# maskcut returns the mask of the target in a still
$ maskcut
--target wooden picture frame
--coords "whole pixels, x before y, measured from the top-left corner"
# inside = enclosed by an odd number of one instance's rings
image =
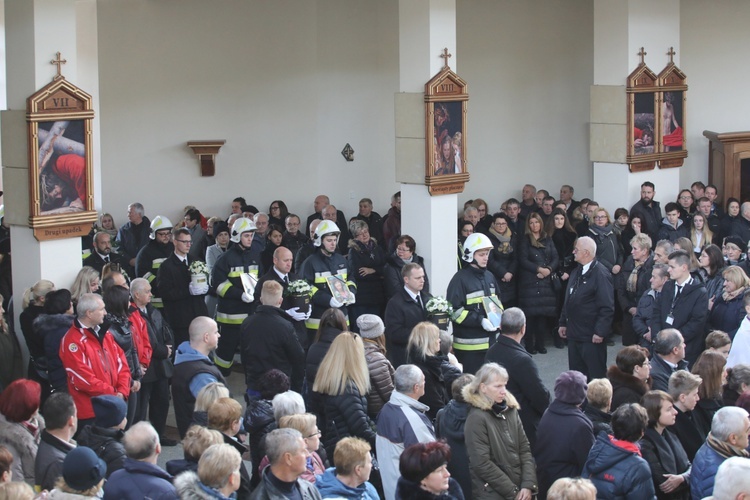
[[[29,224],[38,240],[58,239],[84,236],[89,232],[91,225],[97,218],[93,195],[92,124],[94,116],[92,97],[59,74],[52,82],[27,99],[27,107],[30,207]]]
[[[684,161],[688,154],[686,137],[687,95],[688,86],[686,76],[673,62],[674,51],[670,47],[669,55],[670,61],[657,77],[657,83],[660,89],[659,107],[660,111],[658,136],[659,156],[659,168],[672,168],[682,166]]]
[[[332,297],[342,304],[349,304],[353,302],[355,298],[354,294],[349,289],[345,280],[340,275],[333,275],[327,276],[326,279]]]
[[[426,119],[425,154],[425,182],[431,195],[449,194],[463,192],[464,184],[469,181],[467,151],[467,104],[469,97],[466,82],[457,75],[447,65],[425,85],[425,115]]]
[[[641,62],[638,66],[627,78],[627,161],[631,172],[645,171],[654,169],[659,156],[656,143],[658,118],[658,95],[659,91],[656,74],[648,68],[643,59],[646,53],[641,48]]]

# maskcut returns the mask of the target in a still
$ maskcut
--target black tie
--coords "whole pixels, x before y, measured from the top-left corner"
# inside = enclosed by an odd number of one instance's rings
[[[684,285],[676,285],[676,289],[675,300],[680,296],[682,289]]]
[[[103,259],[105,264],[110,262],[109,258],[108,254],[106,257],[105,255]]]
[[[417,295],[416,300],[417,298],[417,302],[422,310],[424,308],[423,304],[421,300],[421,296],[419,295]]]
[[[284,284],[286,285],[290,284],[289,283],[288,275],[285,275],[283,279]]]

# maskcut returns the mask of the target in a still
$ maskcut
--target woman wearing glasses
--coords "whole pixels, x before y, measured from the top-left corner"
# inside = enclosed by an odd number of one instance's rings
[[[623,261],[623,251],[612,225],[609,214],[605,208],[599,208],[595,213],[594,217],[589,226],[589,235],[596,242],[597,246],[596,258],[614,275],[619,274]]]
[[[396,249],[387,259],[383,270],[386,302],[397,293],[403,289],[404,283],[401,273],[403,266],[409,263],[418,263],[425,271],[425,282],[423,290],[425,293],[429,293],[429,282],[424,265],[424,259],[420,256],[416,254],[416,242],[410,235],[403,235],[396,240]]]

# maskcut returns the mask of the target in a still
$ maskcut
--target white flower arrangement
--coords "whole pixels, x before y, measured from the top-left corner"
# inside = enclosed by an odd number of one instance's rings
[[[433,314],[445,314],[452,315],[453,311],[452,304],[443,297],[439,296],[433,296],[427,303],[425,307],[428,313]]]
[[[192,276],[193,275],[204,275],[209,276],[209,271],[207,266],[204,262],[196,260],[191,263],[188,268]]]
[[[291,281],[287,289],[288,293],[292,294],[299,295],[309,294],[312,290],[312,288],[308,282],[300,279],[300,280]]]

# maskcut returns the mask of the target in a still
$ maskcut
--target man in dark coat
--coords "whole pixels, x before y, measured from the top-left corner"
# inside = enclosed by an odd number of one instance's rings
[[[205,302],[205,297],[209,289],[208,282],[201,284],[195,284],[191,283],[190,261],[188,253],[192,243],[192,238],[189,231],[185,228],[177,228],[173,230],[174,253],[161,264],[157,276],[157,281],[164,305],[164,313],[175,334],[175,339],[178,345],[188,339],[188,328],[192,320],[200,316],[208,316],[208,311]]]
[[[83,260],[83,265],[94,268],[101,275],[104,266],[109,263],[114,263],[122,265],[121,258],[118,254],[112,253],[111,238],[110,234],[104,231],[100,231],[94,235],[93,240],[92,253],[87,258]]]
[[[669,274],[671,279],[663,286],[662,291],[654,305],[651,318],[651,332],[659,332],[664,329],[669,328],[677,329],[682,335],[686,344],[686,351],[685,358],[691,366],[703,350],[706,325],[708,314],[708,295],[705,287],[690,275],[690,258],[688,253],[683,250],[672,252],[669,256]]]
[[[63,462],[69,451],[76,447],[76,443],[72,439],[77,427],[76,407],[73,399],[67,392],[55,392],[44,402],[43,411],[46,427],[42,432],[36,456],[34,469],[35,485],[41,490],[51,491],[62,474]]]
[[[555,381],[555,398],[541,419],[537,434],[537,446],[532,447],[537,466],[539,485],[539,498],[545,498],[548,489],[559,477],[579,477],[595,439],[591,422],[580,408],[586,397],[587,387],[585,375],[576,371],[568,371],[560,374]]]
[[[668,392],[669,379],[672,373],[678,370],[686,370],[689,364],[685,360],[685,351],[686,345],[680,332],[673,328],[668,328],[659,332],[656,337],[654,347],[654,354],[651,360],[651,364],[650,375],[652,379],[651,389]]]
[[[77,438],[78,445],[91,448],[99,458],[105,462],[107,468],[105,477],[110,477],[114,472],[122,468],[126,457],[126,453],[121,441],[124,435],[124,429],[128,422],[126,416],[127,404],[115,396],[104,395],[92,398],[92,406],[96,416],[93,424],[85,426],[80,432]]]
[[[642,222],[642,229],[651,237],[653,244],[657,241],[656,237],[661,224],[662,218],[660,203],[653,200],[655,193],[655,188],[653,183],[646,181],[641,185],[640,200],[634,204],[630,211],[630,217],[639,216]]]
[[[605,339],[610,336],[614,309],[614,292],[612,276],[608,270],[595,259],[596,247],[594,240],[589,237],[581,237],[576,242],[573,252],[579,266],[574,269],[569,279],[559,323],[559,335],[568,339],[568,350],[569,368],[584,373],[589,380],[604,377],[607,369],[606,362],[607,353]]]
[[[741,206],[740,215],[732,222],[731,229],[731,234],[740,237],[745,244],[745,247],[750,241],[750,202],[744,202]]]
[[[131,304],[130,315],[138,315],[146,325],[153,353],[151,361],[141,381],[141,394],[136,421],[146,420],[150,421],[159,434],[162,446],[174,446],[177,442],[165,437],[166,421],[170,404],[169,382],[174,370],[171,358],[174,348],[174,340],[171,328],[166,322],[160,312],[151,305],[151,286],[145,278],[137,278],[131,282],[131,296],[133,300]]]
[[[293,261],[294,261],[292,252],[287,248],[280,246],[274,251],[273,258],[273,267],[259,279],[254,292],[255,302],[259,302],[261,297],[261,291],[264,284],[268,281],[275,281],[281,285],[283,289],[283,300],[280,308],[286,313],[287,318],[293,325],[301,346],[307,349],[307,333],[305,322],[309,317],[311,312],[311,307],[309,303],[305,309],[295,305],[292,302],[293,297],[287,291],[289,284],[294,281],[300,279],[298,275],[291,272]]]
[[[387,305],[384,318],[387,356],[395,369],[407,362],[407,344],[411,331],[416,324],[426,320],[427,314],[425,307],[431,296],[423,291],[425,280],[425,271],[418,263],[410,263],[403,266],[402,275],[404,287],[390,299]]]
[[[531,447],[535,444],[538,424],[549,404],[549,392],[540,378],[537,367],[530,353],[520,344],[526,332],[526,319],[522,310],[518,308],[509,308],[504,311],[501,321],[501,334],[494,345],[489,350],[486,357],[486,362],[495,362],[505,367],[509,375],[507,390],[516,397],[520,405],[519,415]]]
[[[136,258],[140,249],[146,245],[151,231],[149,218],[145,216],[144,206],[140,203],[136,202],[128,205],[128,222],[120,227],[116,239],[118,243],[123,260],[129,275],[133,276],[135,272]]]
[[[161,498],[177,498],[176,490],[172,484],[172,476],[156,464],[161,451],[158,434],[149,422],[139,422],[132,427],[125,434],[123,442],[127,455],[123,469],[117,471],[111,475],[104,487],[104,498],[130,499]]]
[[[268,371],[275,368],[280,370],[290,377],[292,391],[301,393],[304,376],[305,362],[305,355],[294,328],[287,318],[287,313],[278,307],[283,303],[283,287],[273,279],[264,283],[260,297],[261,304],[254,314],[245,319],[241,327],[241,353],[248,393],[249,397],[260,397],[257,385],[258,380]]]

